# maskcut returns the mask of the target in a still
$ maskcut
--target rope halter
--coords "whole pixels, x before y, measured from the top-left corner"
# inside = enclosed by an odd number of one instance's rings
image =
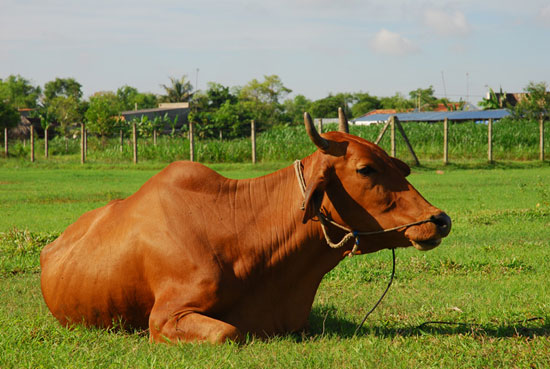
[[[386,233],[394,231],[416,225],[425,224],[423,223],[434,222],[431,217],[427,219],[406,224],[391,228],[368,232],[355,231],[347,227],[336,222],[328,217],[318,209],[316,214],[319,219],[324,236],[327,243],[331,248],[340,248],[353,238],[355,242],[353,249],[351,250],[350,257],[357,254],[357,251],[359,246],[360,236],[365,236]],[[294,165],[295,171],[300,189],[305,200],[306,185],[303,172],[302,164],[300,160],[295,160]],[[330,224],[347,232],[344,236],[338,243],[334,243],[330,238],[326,229],[329,224]],[[302,210],[304,210],[304,204],[302,204]]]

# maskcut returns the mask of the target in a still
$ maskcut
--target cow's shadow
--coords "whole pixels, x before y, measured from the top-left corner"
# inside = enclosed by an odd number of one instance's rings
[[[550,315],[534,318],[528,321],[521,321],[498,324],[469,324],[458,321],[450,322],[426,322],[420,325],[412,325],[407,322],[396,325],[382,325],[378,322],[374,323],[367,320],[361,329],[355,333],[361,320],[353,321],[339,317],[336,307],[324,305],[320,308],[314,308],[310,315],[310,326],[308,332],[300,335],[294,335],[297,341],[321,339],[329,337],[351,338],[355,336],[372,335],[384,338],[403,337],[411,337],[429,335],[452,335],[467,334],[479,336],[502,338],[511,337],[517,337],[532,338],[536,336],[550,337]]]

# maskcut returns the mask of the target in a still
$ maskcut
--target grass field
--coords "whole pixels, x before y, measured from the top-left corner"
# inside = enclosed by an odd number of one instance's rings
[[[60,327],[48,311],[41,296],[38,256],[41,248],[85,211],[103,205],[111,199],[130,195],[163,165],[153,163],[138,167],[94,163],[84,167],[65,163],[29,165],[11,161],[0,163],[0,343],[0,368],[72,367],[231,368],[356,368],[437,367],[452,368],[475,367],[550,367],[550,165],[534,163],[501,163],[495,166],[462,164],[440,167],[433,165],[414,169],[409,179],[429,201],[448,212],[453,220],[453,231],[440,247],[424,254],[413,249],[398,250],[396,279],[387,297],[368,320],[357,336],[353,335],[356,326],[384,289],[391,269],[391,254],[387,251],[345,260],[323,280],[314,303],[309,334],[279,337],[266,341],[252,339],[245,345],[184,344],[173,346],[148,344],[147,332],[125,332],[78,328],[70,330]],[[224,175],[236,178],[260,176],[284,164],[238,165],[213,165]],[[472,323],[476,325],[418,325],[433,320]]]

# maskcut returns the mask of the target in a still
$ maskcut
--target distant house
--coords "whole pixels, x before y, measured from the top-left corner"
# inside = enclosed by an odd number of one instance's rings
[[[353,123],[360,122],[361,125],[367,125],[385,122],[386,119],[383,120],[379,117],[384,117],[397,114],[399,112],[395,109],[374,109],[363,115],[350,121]],[[407,110],[411,111],[412,109]]]
[[[364,125],[367,125],[386,122],[389,116],[398,115],[409,116],[406,114],[416,114],[420,117],[422,113],[439,113],[463,111],[475,111],[480,110],[471,104],[455,102],[447,104],[439,103],[433,109],[424,111],[419,111],[416,109],[409,109],[405,111],[398,111],[395,109],[376,109],[369,112],[360,117],[353,119],[352,123]]]
[[[500,103],[502,108],[507,107],[511,107],[515,106],[521,101],[527,98],[527,93],[499,93],[495,92],[495,95],[497,99]],[[491,97],[491,93],[487,92],[486,98],[488,101]]]
[[[395,109],[374,109],[363,115],[364,117],[376,114],[393,114],[397,113],[397,110]]]
[[[9,133],[9,137],[23,140],[24,139],[28,139],[30,136],[30,130],[31,125],[34,127],[35,137],[44,137],[44,131],[40,123],[40,119],[38,118],[31,117],[31,114],[34,109],[26,108],[21,108],[23,109],[18,109],[21,119],[18,125],[10,129]]]
[[[176,128],[179,129],[184,125],[188,123],[189,103],[185,102],[183,103],[161,103],[158,108],[125,111],[121,113],[123,120],[127,121],[131,121],[135,119],[140,120],[144,117],[147,117],[150,121],[158,117],[162,117],[166,116],[172,121],[177,118],[177,123]],[[164,129],[165,133],[169,132],[171,128],[168,124]]]
[[[419,112],[415,111],[411,112],[390,114],[374,114],[369,116],[365,116],[355,119],[352,123],[359,125],[369,125],[375,123],[386,123],[393,114],[402,122],[439,122],[445,119],[452,121],[486,121],[490,119],[497,120],[510,115],[510,112],[506,109],[494,109],[492,110],[475,110],[441,111],[433,111]]]

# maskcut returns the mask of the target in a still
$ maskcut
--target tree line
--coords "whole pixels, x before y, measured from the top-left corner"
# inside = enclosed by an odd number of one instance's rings
[[[261,80],[253,79],[245,85],[229,87],[210,81],[205,90],[196,91],[185,75],[180,78],[170,78],[170,83],[162,86],[164,94],[155,94],[139,91],[134,87],[126,85],[114,91],[97,92],[87,99],[83,98],[82,85],[73,78],[57,78],[46,83],[43,88],[34,85],[27,79],[19,75],[11,75],[4,79],[0,79],[0,128],[14,127],[20,120],[17,108],[29,108],[34,110],[32,114],[40,120],[42,127],[48,129],[54,125],[57,132],[64,137],[70,137],[79,123],[85,122],[90,133],[105,137],[128,128],[128,123],[118,119],[122,111],[157,107],[159,102],[190,102],[189,120],[196,123],[196,132],[201,138],[213,137],[234,138],[250,134],[250,120],[254,119],[261,131],[272,126],[301,124],[304,111],[309,111],[313,116],[327,118],[337,117],[338,107],[342,107],[348,117],[358,117],[374,109],[394,109],[398,111],[418,110],[429,111],[442,104],[450,110],[462,109],[464,101],[452,102],[443,98],[435,98],[433,86],[411,90],[407,97],[399,93],[388,97],[378,97],[365,92],[331,94],[318,100],[311,100],[302,95],[287,98],[292,90],[285,86],[278,75],[267,75]],[[518,115],[538,117],[550,111],[548,86],[545,82],[535,83],[531,82],[526,88],[528,98],[514,109]],[[150,134],[153,129],[170,124],[174,133],[175,123],[159,118],[153,121],[141,118],[139,125],[142,134]],[[488,99],[483,99],[479,104],[488,108],[503,107],[495,105],[496,96],[493,92]]]

